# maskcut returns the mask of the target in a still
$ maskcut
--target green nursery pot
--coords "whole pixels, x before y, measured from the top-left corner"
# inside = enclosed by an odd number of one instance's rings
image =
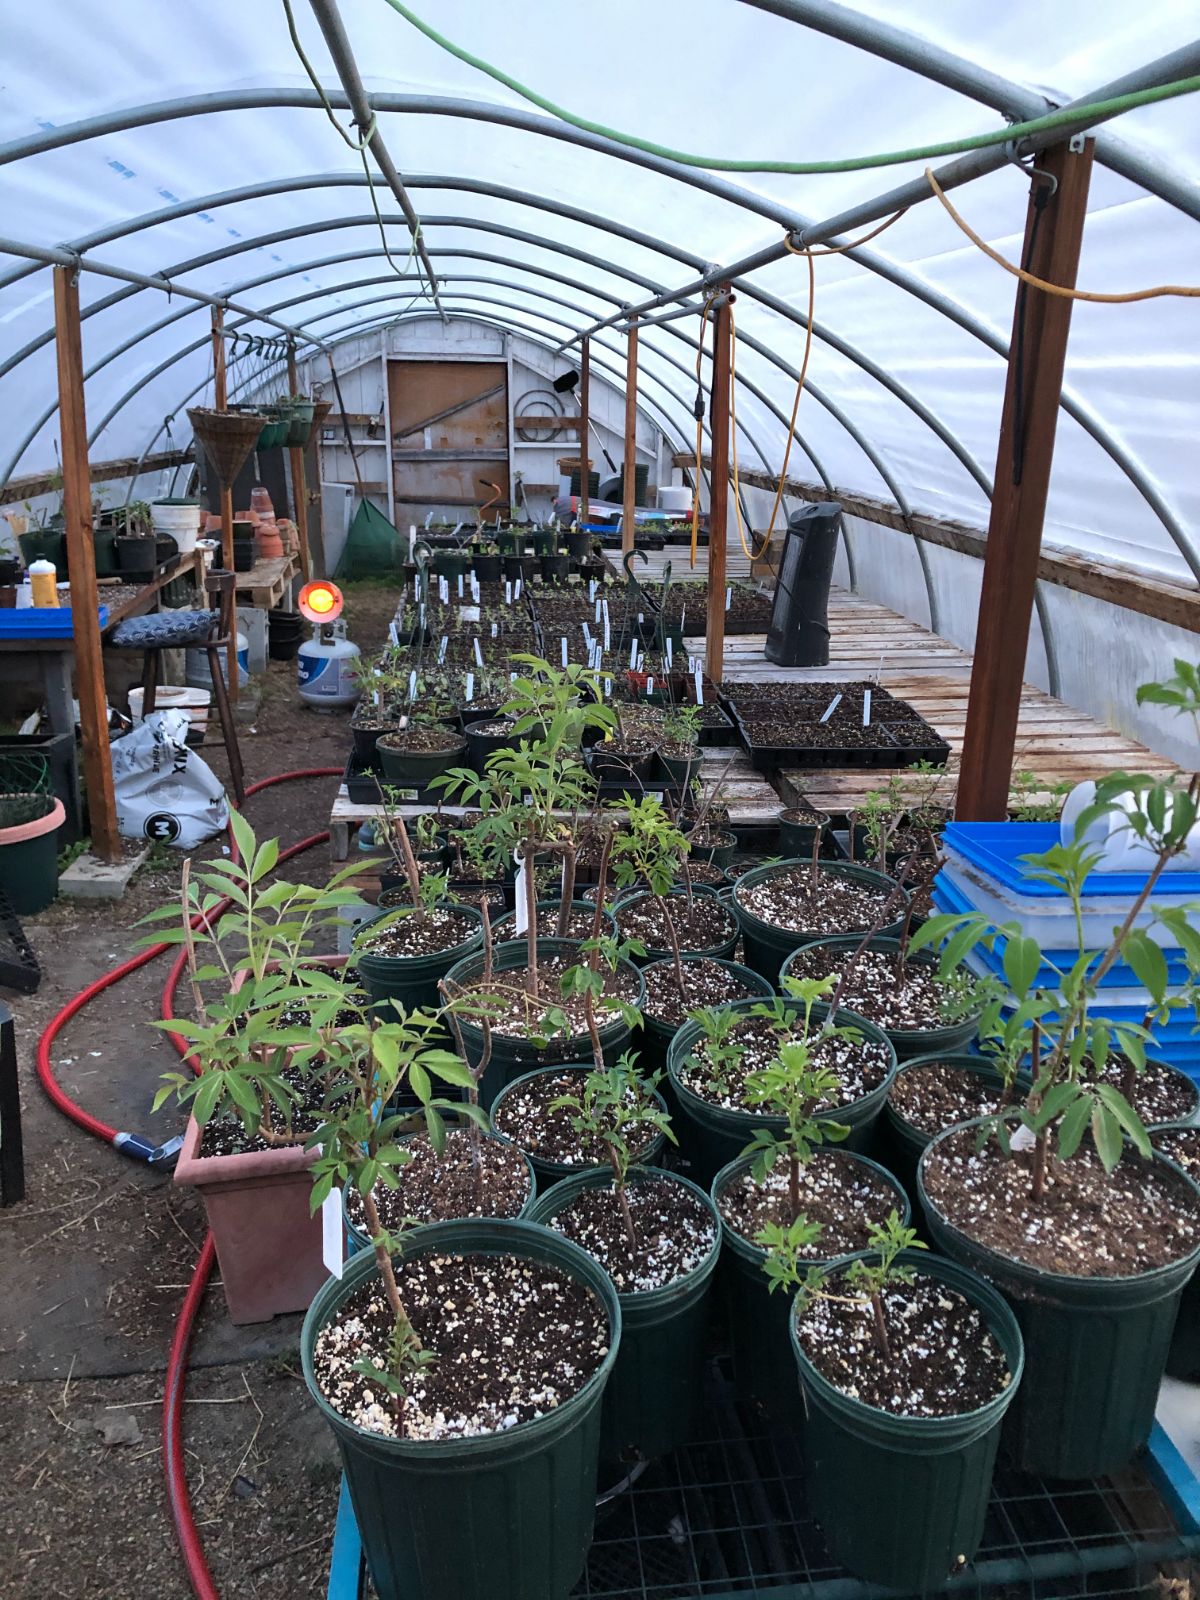
[[[592,1044],[587,1032],[567,1038],[559,1036],[541,1046],[524,1037],[504,1036],[493,1028],[490,1060],[480,1085],[480,1103],[488,1110],[502,1087],[521,1074],[543,1066],[592,1061]],[[599,1037],[605,1062],[611,1066],[625,1050],[632,1032],[619,1014],[606,1021],[607,1012],[597,1016]],[[455,964],[445,976],[450,992],[476,986],[483,975],[485,955],[476,951]],[[497,974],[525,972],[528,962],[525,938],[496,946],[492,971]],[[468,1062],[474,1068],[483,1058],[485,1043],[482,1026],[467,1016],[458,1018]],[[579,945],[568,941],[542,939],[535,942],[539,961],[564,956],[573,964],[579,961]],[[618,962],[620,969],[637,977],[630,1003],[640,1010],[644,997],[644,984],[639,969],[627,960]],[[557,998],[557,991],[546,996],[547,1007]]]
[[[1165,1367],[1167,1376],[1194,1383],[1200,1376],[1200,1272],[1192,1277],[1182,1291]],[[1180,1121],[1154,1127],[1151,1131],[1152,1142],[1156,1149],[1161,1148],[1155,1135],[1184,1129],[1196,1132],[1196,1124]],[[1167,1145],[1162,1151],[1168,1158],[1174,1160]]]
[[[936,1135],[925,1133],[903,1118],[894,1108],[889,1098],[885,1102],[878,1126],[883,1157],[890,1169],[901,1181],[914,1204],[920,1205],[916,1179],[917,1166],[923,1153]],[[1000,1092],[1003,1088],[1003,1074],[985,1058],[971,1055],[934,1052],[927,1056],[917,1057],[900,1063],[893,1084],[910,1068],[918,1068],[933,1063],[941,1063],[971,1072]]]
[[[602,1398],[620,1350],[621,1308],[609,1278],[589,1254],[556,1233],[526,1221],[476,1219],[433,1224],[405,1234],[405,1259],[436,1253],[457,1255],[510,1255],[559,1268],[594,1292],[605,1311],[611,1331],[608,1353],[599,1369],[576,1394],[542,1417],[499,1433],[437,1442],[386,1438],[356,1426],[333,1409],[318,1387],[312,1362],[316,1338],[338,1308],[378,1271],[373,1252],[359,1254],[319,1291],[306,1317],[301,1336],[302,1365],[309,1392],[335,1434],[370,1575],[380,1600],[564,1600],[582,1573],[593,1530]]]
[[[0,794],[0,881],[11,909],[17,916],[30,915],[46,909],[56,898],[58,890],[58,870],[57,861],[59,830],[66,819],[63,801],[50,793]]]
[[[549,1189],[567,1179],[594,1168],[548,1160],[518,1145],[511,1135],[493,1126],[494,1137],[521,1149],[530,1164],[536,1178],[538,1193],[544,1196]],[[542,1067],[513,1079],[497,1094],[492,1106],[493,1124],[497,1113],[507,1096],[519,1093],[523,1086],[542,1076],[553,1075],[570,1068],[588,1065],[577,1061]],[[638,1155],[638,1165],[652,1168],[660,1163],[666,1142],[665,1134],[656,1131],[653,1139]],[[661,1111],[666,1112],[667,1106],[660,1092],[652,1091],[652,1096]]]
[[[666,1023],[654,1017],[644,1006],[642,1031],[640,1040],[639,1067],[642,1072],[665,1071],[670,1044],[683,1024]],[[768,999],[775,993],[770,983],[759,974],[734,961],[722,959],[717,963],[727,971],[731,979],[749,988],[753,996]],[[713,959],[702,955],[688,954],[680,956],[683,964]],[[669,956],[647,964],[643,970],[649,970],[650,965],[673,965],[673,958]]]
[[[355,956],[355,963],[364,987],[374,1002],[398,1001],[406,1010],[426,1008],[435,1009],[442,1003],[437,984],[459,962],[482,943],[482,917],[479,909],[449,900],[437,902],[437,909],[453,910],[471,923],[472,931],[468,937],[450,949],[426,955],[403,956],[372,954],[367,948]],[[389,1007],[388,1013],[394,1020],[396,1011]]]
[[[1002,1420],[1021,1390],[1023,1358],[1021,1332],[1009,1306],[992,1286],[955,1262],[912,1250],[899,1259],[961,1294],[982,1312],[989,1330],[1004,1352],[1013,1381],[981,1408],[959,1416],[936,1418],[904,1417],[872,1407],[834,1387],[816,1369],[800,1345],[795,1314],[789,1313],[789,1334],[808,1406],[805,1450],[809,1498],[832,1555],[858,1577],[910,1595],[939,1587],[964,1558],[971,1561],[982,1540]]]
[[[699,1024],[689,1022],[677,1031],[668,1049],[667,1066],[668,1076],[685,1123],[677,1132],[699,1180],[709,1184],[719,1170],[740,1155],[761,1127],[781,1135],[785,1126],[784,1118],[718,1106],[698,1095],[680,1079],[680,1071],[687,1056],[691,1054],[704,1032]],[[895,1054],[883,1031],[857,1015],[841,1009],[838,1016],[868,1039],[887,1045],[890,1062],[881,1084],[857,1101],[817,1113],[818,1117],[849,1126],[850,1132],[840,1148],[856,1151],[865,1147],[883,1105],[896,1069]],[[746,1012],[759,1003],[757,999],[733,1002],[727,1009]],[[813,1018],[822,1018],[828,1007],[813,1005]],[[789,1009],[803,1011],[802,1002],[789,1002]]]
[[[772,877],[796,867],[809,865],[807,861],[795,860],[771,863],[752,869],[734,883],[732,902],[742,928],[744,958],[746,963],[772,982],[777,982],[783,960],[799,947],[827,936],[822,930],[794,931],[781,928],[764,921],[744,907],[742,899],[747,890]],[[823,874],[837,875],[874,888],[889,891],[897,887],[893,880],[871,869],[854,865],[821,861],[818,870]],[[898,934],[901,928],[908,899],[906,893],[901,900],[896,918],[880,931],[884,934]]]
[[[978,1035],[982,1006],[979,1014],[961,1021],[931,1029],[884,1029],[900,1061],[960,1051]],[[815,948],[841,949],[853,953],[862,943],[861,935],[844,935],[814,940],[802,947],[805,951]],[[868,949],[896,953],[900,947],[900,939],[892,937],[880,936],[871,939]],[[785,960],[780,970],[780,983],[790,972],[792,963],[801,952],[798,948]],[[923,950],[910,960],[936,967],[937,957]]]
[[[1047,1272],[1007,1257],[976,1242],[951,1225],[936,1208],[925,1187],[924,1173],[932,1151],[955,1130],[947,1130],[929,1144],[918,1166],[918,1189],[934,1246],[997,1286],[1014,1309],[1026,1349],[1026,1376],[1018,1401],[1009,1413],[1005,1439],[1021,1470],[1048,1478],[1093,1479],[1119,1471],[1148,1439],[1181,1296],[1200,1260],[1200,1243],[1182,1260],[1139,1274],[1091,1278]],[[1160,1155],[1155,1162],[1172,1168],[1195,1189],[1191,1179]]]
[[[352,1217],[348,1203],[349,1187],[344,1185],[341,1192],[342,1200],[342,1212],[348,1251],[352,1255],[371,1248],[371,1238]],[[532,1164],[524,1152],[520,1152],[524,1159],[529,1181],[528,1195],[518,1215],[519,1219],[528,1217],[535,1203],[537,1192],[537,1183]],[[405,1135],[395,1142],[405,1146],[414,1135]],[[489,1134],[482,1137],[494,1137]]]
[[[708,957],[725,960],[733,956],[739,937],[738,919],[731,911],[722,907],[727,926],[725,935],[712,945],[701,949],[687,948],[686,955],[696,957]],[[622,914],[644,901],[656,898],[647,892],[623,898],[617,905],[616,916],[619,927]],[[644,966],[671,956],[670,948],[648,946],[644,954],[636,958],[639,965]],[[664,898],[670,910],[686,902],[686,890],[673,888]],[[698,885],[692,889],[693,896],[707,895],[716,902],[719,898],[717,894],[706,886]]]
[[[430,752],[409,750],[402,744],[403,734],[383,734],[377,740],[376,751],[386,782],[402,789],[426,790],[435,778],[463,762],[466,750],[466,740],[460,738],[457,743],[443,750]],[[394,738],[398,743],[394,748],[387,742]]]
[[[651,1459],[674,1450],[696,1436],[703,1402],[708,1301],[721,1249],[721,1227],[710,1197],[680,1174],[657,1172],[654,1178],[687,1188],[709,1211],[714,1230],[713,1245],[702,1263],[687,1275],[657,1290],[618,1294],[622,1321],[621,1347],[605,1393],[602,1410],[601,1459],[606,1462]],[[533,1205],[529,1220],[546,1225],[584,1189],[612,1186],[612,1174],[608,1169],[589,1169],[565,1178]],[[650,1175],[631,1169],[629,1183],[645,1182]]]

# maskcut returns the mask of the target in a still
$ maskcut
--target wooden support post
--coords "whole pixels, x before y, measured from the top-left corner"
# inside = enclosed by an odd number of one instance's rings
[[[1015,742],[1072,307],[1072,300],[1018,284],[984,567],[956,809],[959,820],[1000,820],[1006,818]],[[1027,212],[1022,264],[1035,276],[1069,288],[1076,283],[1093,156],[1093,140],[1055,146],[1039,155]]]
[[[214,380],[214,406],[217,411],[226,411],[228,403],[224,337],[224,310],[218,305],[212,312],[212,337]],[[219,493],[223,562],[225,570],[231,573],[235,571],[233,537],[233,485],[221,483]],[[234,624],[229,632],[226,661],[228,693],[232,701],[236,703],[239,690],[239,671],[237,654],[236,596],[235,590]]]
[[[636,443],[637,405],[637,354],[638,340],[637,323],[633,320],[627,334],[627,356],[623,474],[622,554],[626,554],[635,548]],[[586,458],[586,446],[583,453]]]
[[[289,446],[289,456],[294,514],[302,579],[306,584],[311,576],[308,537],[308,515],[306,476],[304,453],[303,447]],[[289,341],[287,360],[289,391],[293,396],[298,394],[298,377],[294,343]]]
[[[53,282],[65,534],[71,590],[76,682],[82,740],[83,762],[93,852],[112,864],[124,858],[118,830],[108,732],[108,717],[93,539],[92,497],[89,470],[77,269],[56,265]]]
[[[590,442],[589,436],[590,404],[590,340],[586,336],[581,340],[579,397],[580,413],[578,436],[580,451],[580,471],[581,475],[578,520],[581,526],[588,521],[590,507],[588,466]]]
[[[731,344],[733,296],[725,289],[717,303],[713,320],[713,374],[710,405],[711,452],[712,456],[710,491],[708,589],[706,639],[706,673],[713,683],[720,683],[723,677],[725,626],[726,553],[729,481]]]

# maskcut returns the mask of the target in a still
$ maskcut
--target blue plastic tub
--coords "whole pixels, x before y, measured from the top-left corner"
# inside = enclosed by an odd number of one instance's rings
[[[27,607],[0,610],[0,638],[25,638],[72,637],[74,633],[73,612],[69,607]],[[108,608],[102,605],[98,609],[99,625],[102,630],[107,624]]]
[[[1044,852],[1062,841],[1058,822],[956,823],[947,823],[943,835],[945,844],[990,876],[996,883],[1025,897],[1055,900],[1063,898],[1052,886],[1028,880],[1021,857]],[[1095,873],[1086,878],[1084,890],[1087,897],[1114,896],[1136,898],[1146,878],[1142,873]],[[1157,896],[1200,895],[1200,872],[1173,871],[1162,877],[1156,889]]]

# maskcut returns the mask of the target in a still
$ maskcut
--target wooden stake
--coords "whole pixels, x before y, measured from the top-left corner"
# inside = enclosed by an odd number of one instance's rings
[[[579,432],[581,482],[580,487],[578,521],[581,526],[589,520],[589,509],[590,503],[588,466],[590,442],[589,436],[590,376],[590,340],[586,336],[581,340],[579,401],[580,407]]]
[[[723,676],[725,632],[726,553],[729,481],[729,447],[732,304],[733,296],[724,290],[717,303],[713,319],[713,376],[710,407],[711,450],[712,456],[709,523],[708,591],[706,637],[706,673],[713,683],[721,683]]]
[[[302,579],[306,584],[311,577],[308,537],[306,472],[303,447],[289,446],[289,457],[295,521],[296,526]],[[298,378],[294,344],[289,342],[287,361],[289,392],[293,395],[298,394]]]
[[[217,306],[212,310],[212,336],[214,379],[214,405],[216,410],[225,411],[228,405],[224,337],[224,308]],[[233,534],[233,486],[220,483],[219,500],[221,522],[223,563],[226,570],[231,573],[235,572]],[[236,582],[235,578],[233,618],[227,645],[227,686],[230,699],[236,704],[239,690],[238,680]]]
[[[956,810],[959,820],[1001,820],[1006,817],[1023,680],[1072,307],[1071,299],[1048,295],[1024,284],[1018,286],[980,601]],[[1086,212],[1094,146],[1089,138],[1078,149],[1063,143],[1041,153],[1027,209],[1023,263],[1032,274],[1065,287],[1075,286]]]
[[[108,732],[108,720],[93,539],[91,487],[89,472],[78,285],[74,267],[55,266],[53,282],[65,532],[70,579],[75,658],[75,687],[79,702],[84,774],[93,851],[106,862],[117,863],[124,857],[117,824]]]
[[[636,442],[637,407],[637,354],[638,340],[637,323],[633,320],[627,334],[627,359],[623,477],[622,553],[629,553],[635,546]],[[587,453],[585,444],[583,452],[585,458]]]

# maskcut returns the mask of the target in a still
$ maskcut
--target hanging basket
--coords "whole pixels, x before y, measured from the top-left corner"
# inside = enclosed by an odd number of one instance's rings
[[[188,415],[195,436],[203,446],[223,487],[230,487],[254,447],[268,419],[259,413],[249,412],[217,411],[205,408],[189,408]]]
[[[291,418],[287,441],[288,448],[303,448],[307,446],[313,429],[315,408],[314,402],[298,396],[290,401]]]
[[[319,441],[319,431],[333,407],[331,401],[316,401],[313,406],[312,433],[317,435]]]

